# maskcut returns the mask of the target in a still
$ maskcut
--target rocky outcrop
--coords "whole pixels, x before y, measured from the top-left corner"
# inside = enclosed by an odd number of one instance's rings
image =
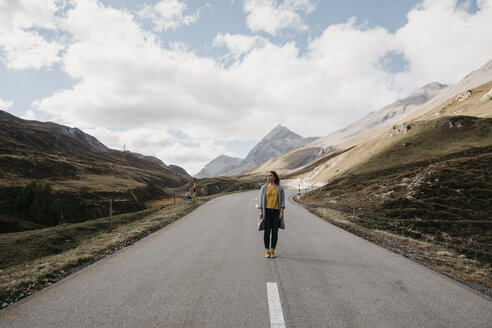
[[[464,101],[470,97],[472,93],[471,90],[468,90],[464,92],[456,97],[455,101],[457,102],[461,102]]]

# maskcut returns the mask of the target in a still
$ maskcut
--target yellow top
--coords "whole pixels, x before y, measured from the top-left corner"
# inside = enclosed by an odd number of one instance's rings
[[[271,188],[268,184],[267,186],[266,195],[266,208],[273,209],[279,209],[279,203],[278,199],[277,188],[276,186],[272,187]]]

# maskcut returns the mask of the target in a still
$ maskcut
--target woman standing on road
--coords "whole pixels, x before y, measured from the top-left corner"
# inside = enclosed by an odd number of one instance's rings
[[[259,205],[259,215],[260,219],[264,217],[264,235],[265,257],[270,258],[276,258],[275,251],[278,238],[278,228],[284,228],[283,220],[285,204],[285,196],[283,188],[280,184],[280,179],[275,171],[270,171],[267,176],[267,184],[263,185],[260,190]],[[271,235],[271,247],[270,244],[270,233]]]

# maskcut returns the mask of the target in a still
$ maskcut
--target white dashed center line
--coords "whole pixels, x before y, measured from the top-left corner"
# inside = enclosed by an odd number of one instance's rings
[[[285,328],[285,324],[282,309],[278,290],[277,283],[273,282],[267,282],[268,301],[269,307],[270,316],[271,328]]]

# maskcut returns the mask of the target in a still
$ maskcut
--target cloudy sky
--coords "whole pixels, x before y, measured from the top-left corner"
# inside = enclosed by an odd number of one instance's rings
[[[279,123],[304,136],[324,136],[391,102],[406,96],[431,81],[453,84],[492,58],[492,0],[343,0],[160,0],[0,0],[0,108],[20,117],[58,123],[80,128],[112,148],[128,150],[156,156],[166,163],[180,165],[193,175],[220,153],[243,158],[257,142]]]

